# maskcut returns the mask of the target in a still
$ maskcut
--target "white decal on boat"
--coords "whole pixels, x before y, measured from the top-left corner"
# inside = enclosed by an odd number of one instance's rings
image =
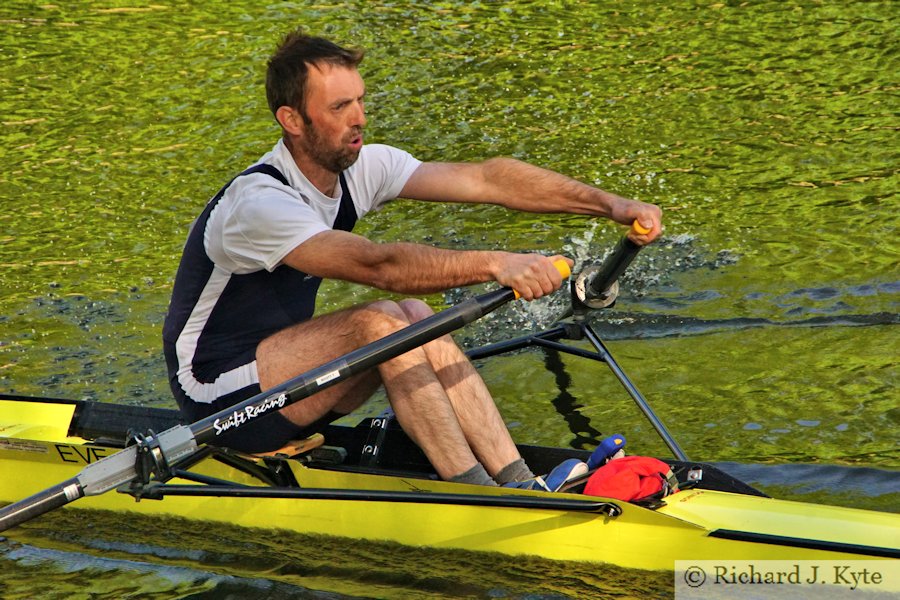
[[[48,448],[46,445],[35,442],[25,441],[27,440],[4,439],[0,439],[0,450],[10,450],[26,452],[44,453],[48,453]]]

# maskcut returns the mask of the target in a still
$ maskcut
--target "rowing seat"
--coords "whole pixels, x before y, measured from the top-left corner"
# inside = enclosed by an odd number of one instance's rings
[[[250,456],[259,459],[270,458],[293,458],[300,455],[305,454],[323,445],[325,440],[324,436],[320,433],[316,433],[304,439],[290,441],[286,445],[279,449],[269,452],[255,453]]]

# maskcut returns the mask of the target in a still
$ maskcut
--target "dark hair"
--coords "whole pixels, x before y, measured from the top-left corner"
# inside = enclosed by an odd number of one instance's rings
[[[354,69],[362,60],[364,53],[362,49],[346,49],[326,39],[308,35],[299,29],[286,36],[268,62],[266,78],[266,92],[268,104],[273,114],[282,106],[289,106],[298,110],[306,120],[305,97],[309,65],[330,64]]]

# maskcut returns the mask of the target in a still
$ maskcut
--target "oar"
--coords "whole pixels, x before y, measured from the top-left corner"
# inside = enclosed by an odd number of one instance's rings
[[[99,495],[138,478],[149,468],[159,473],[165,473],[170,465],[196,452],[201,444],[214,442],[219,435],[238,428],[380,364],[456,330],[480,318],[519,296],[517,292],[506,287],[474,297],[289,380],[282,384],[190,425],[178,425],[159,434],[142,438],[141,442],[85,467],[77,476],[11,505],[0,509],[0,533],[88,495]],[[570,275],[568,264],[561,259],[553,263],[564,278]]]
[[[609,256],[595,273],[581,273],[582,278],[587,274],[585,296],[579,299],[591,306],[590,302],[599,300],[603,302],[605,296],[619,277],[628,267],[642,247],[631,240],[627,236],[623,236],[619,241]],[[648,234],[650,230],[642,226],[638,220],[634,220],[631,226],[631,230],[639,234]]]
[[[612,304],[618,294],[618,278],[628,267],[642,247],[629,239],[627,236],[623,236],[616,245],[613,250],[599,266],[586,266],[572,283],[572,294],[571,305],[556,320],[561,321],[575,314],[578,319],[582,318],[587,311],[605,308]],[[640,234],[647,234],[650,230],[642,226],[636,218],[631,225],[631,231]]]

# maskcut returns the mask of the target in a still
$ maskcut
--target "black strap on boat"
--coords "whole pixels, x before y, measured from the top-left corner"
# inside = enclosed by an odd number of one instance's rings
[[[609,501],[579,500],[564,498],[507,494],[503,495],[459,494],[427,492],[411,492],[368,490],[350,490],[327,488],[275,488],[271,487],[163,484],[150,483],[142,492],[142,498],[159,499],[169,496],[227,497],[366,501],[513,508],[525,508],[602,514],[612,518],[622,514],[623,510],[618,504]]]
[[[748,542],[826,551],[896,559],[900,558],[900,549],[872,546],[831,541],[792,537],[725,529],[718,529],[708,533],[709,537]]]

